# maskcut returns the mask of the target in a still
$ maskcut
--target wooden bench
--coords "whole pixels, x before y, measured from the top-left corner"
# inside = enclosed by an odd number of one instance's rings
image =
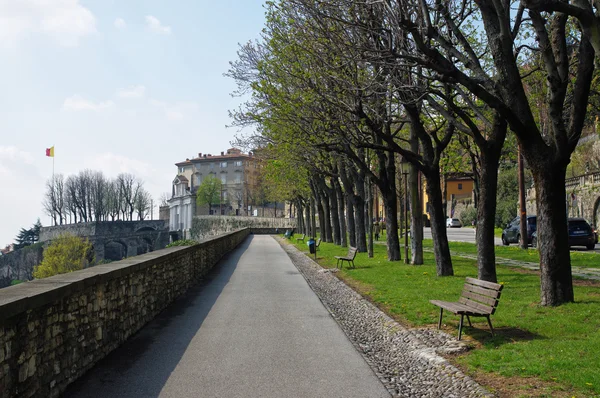
[[[302,234],[302,236],[298,238],[296,238],[297,242],[301,242],[300,241],[304,242],[305,238],[305,234]]]
[[[459,325],[458,340],[461,340],[463,321],[464,316],[467,316],[470,328],[472,326],[470,317],[486,317],[492,334],[494,336],[494,330],[489,316],[495,313],[503,286],[499,284],[467,277],[465,283],[462,294],[458,302],[450,302],[435,300],[430,300],[430,303],[440,307],[440,316],[437,329],[441,328],[443,313],[444,309],[461,316]]]
[[[346,256],[333,256],[337,259],[336,268],[339,266],[341,269],[343,266],[343,261],[347,261],[350,267],[350,264],[352,264],[352,268],[355,268],[354,261],[357,251],[357,248],[353,247],[349,247],[348,252]]]

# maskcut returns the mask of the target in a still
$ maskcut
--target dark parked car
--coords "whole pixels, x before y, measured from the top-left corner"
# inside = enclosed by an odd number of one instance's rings
[[[511,243],[519,243],[521,237],[520,232],[520,217],[516,217],[516,218],[512,220],[502,232],[502,243],[507,246]],[[536,231],[537,221],[537,216],[527,216],[527,230],[528,238],[527,243],[530,244],[532,243],[532,234]]]
[[[588,224],[586,220],[581,218],[569,218],[568,221],[569,247],[578,246],[585,246],[589,250],[593,250],[597,241],[597,235],[593,228]],[[532,239],[532,246],[537,246],[537,233],[534,233]]]

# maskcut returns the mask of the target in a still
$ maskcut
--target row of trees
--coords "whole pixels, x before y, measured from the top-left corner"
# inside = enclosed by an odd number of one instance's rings
[[[46,191],[43,204],[46,213],[52,218],[54,225],[59,225],[78,222],[127,220],[132,221],[136,216],[140,221],[147,217],[151,209],[152,199],[150,194],[144,189],[142,180],[129,173],[122,173],[113,179],[108,178],[100,171],[84,170],[75,175],[71,175],[66,178],[61,174],[54,175],[46,184]]]
[[[258,125],[258,134],[245,140],[270,152],[272,178],[301,210],[316,207],[325,237],[342,245],[347,231],[359,250],[365,250],[365,231],[372,223],[368,222],[371,185],[376,186],[385,205],[389,260],[399,260],[397,162],[399,156],[410,164],[410,202],[412,211],[413,263],[421,262],[420,234],[422,230],[417,184],[419,172],[425,176],[438,276],[454,274],[445,229],[444,195],[441,180],[444,164],[468,160],[476,178],[478,278],[496,282],[494,237],[498,175],[507,139],[514,150],[518,144],[532,174],[536,190],[540,252],[542,305],[556,305],[574,300],[567,232],[565,174],[584,126],[595,118],[587,109],[594,80],[599,23],[594,13],[595,2],[483,0],[388,0],[375,2],[348,0],[289,0],[267,2],[267,20],[261,41],[242,45],[228,75],[238,82],[238,93],[252,95],[240,110],[231,113],[236,126]]]

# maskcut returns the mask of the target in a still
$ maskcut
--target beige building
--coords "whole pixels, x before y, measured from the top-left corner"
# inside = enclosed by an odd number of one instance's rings
[[[218,155],[198,153],[198,157],[176,163],[178,173],[173,181],[172,196],[168,202],[169,206],[170,230],[179,230],[184,231],[189,229],[194,215],[220,214],[225,215],[240,215],[249,216],[253,215],[258,177],[262,162],[251,153],[245,154],[239,149],[232,148]],[[208,205],[197,207],[195,194],[204,179],[211,175],[220,179],[222,186],[219,206],[213,206],[211,211]]]

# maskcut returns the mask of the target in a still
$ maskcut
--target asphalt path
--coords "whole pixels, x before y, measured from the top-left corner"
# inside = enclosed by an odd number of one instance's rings
[[[252,235],[241,246],[223,260],[204,282],[164,311],[141,331],[99,363],[65,392],[65,397],[278,397],[390,397],[388,392],[322,304],[284,251],[272,237]]]
[[[448,240],[451,241],[462,242],[475,243],[475,228],[462,228],[447,228]],[[424,239],[432,239],[431,228],[424,228]],[[589,251],[582,247],[573,247],[570,251]],[[496,237],[494,241],[496,246],[502,246],[502,240]],[[600,252],[600,244],[596,244],[595,249],[596,252]],[[518,244],[514,243],[510,246],[515,246]]]
[[[475,235],[475,228],[460,228],[446,228],[447,233],[449,241],[463,242],[474,243],[476,242]],[[424,228],[424,239],[432,239],[431,228]],[[502,245],[502,242],[500,238],[495,238],[495,245]]]

